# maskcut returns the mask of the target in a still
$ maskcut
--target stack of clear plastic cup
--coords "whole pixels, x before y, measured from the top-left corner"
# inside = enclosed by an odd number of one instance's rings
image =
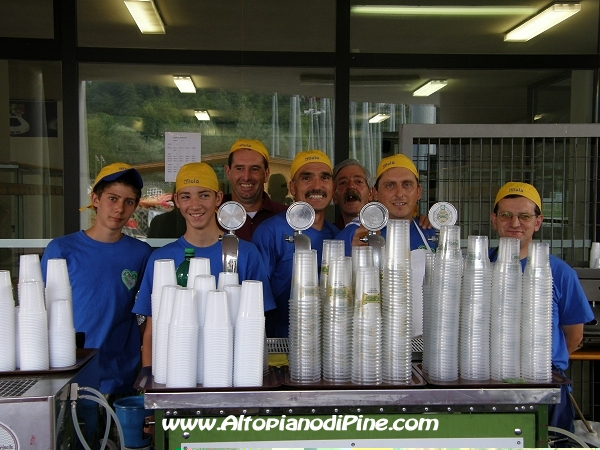
[[[58,258],[47,260],[45,288],[45,296],[47,307],[50,302],[57,300],[66,300],[72,303],[72,293],[68,271],[67,263],[66,259]]]
[[[488,236],[468,236],[468,242],[467,253],[463,271],[460,311],[459,360],[459,369],[461,378],[469,380],[490,380],[490,332],[491,308],[492,269],[488,254]]]
[[[520,378],[521,321],[522,283],[522,272],[519,258],[520,252],[520,241],[515,238],[500,238],[499,243],[497,260],[493,266],[492,275],[492,291],[490,339],[490,364],[491,378],[495,380]]]
[[[153,274],[153,281],[151,297],[151,307],[152,317],[158,317],[163,286],[168,285],[177,285],[176,272],[174,262],[172,259],[159,259],[154,261]],[[152,327],[152,360],[155,361],[156,357],[155,351],[156,347],[156,328]],[[154,370],[154,364],[153,367],[153,375],[155,375]]]
[[[76,351],[75,330],[73,322],[72,302],[68,300],[55,300],[48,303],[48,337],[49,359],[50,367],[55,368],[62,368],[75,365],[76,361]]]
[[[265,325],[262,281],[246,280],[242,282],[240,303],[235,325],[234,347],[233,384],[236,387],[262,386],[263,378],[263,367],[265,336]]]
[[[217,290],[224,291],[224,286],[229,285],[234,285],[239,284],[239,276],[237,272],[220,272],[218,277],[217,284]]]
[[[155,358],[152,363],[154,370],[154,382],[162,384],[166,384],[168,352],[169,344],[168,345],[169,330],[175,298],[177,293],[177,285],[165,285],[162,290],[160,308],[157,316],[153,322],[153,328],[156,328],[156,341]]]
[[[0,371],[14,371],[16,367],[16,315],[15,304],[13,296],[10,272],[6,270],[0,270],[0,330],[3,330],[0,334],[0,363]]]
[[[203,384],[204,378],[204,348],[203,339],[206,308],[208,292],[216,289],[216,281],[214,275],[197,275],[194,280],[194,298],[197,305],[197,322],[199,327],[198,340],[197,373],[197,384]]]
[[[290,379],[297,383],[314,383],[320,381],[321,377],[321,302],[319,296],[319,288],[317,258],[316,249],[298,251],[294,253],[291,296],[289,304],[289,352],[288,357],[289,361]]]
[[[600,259],[600,242],[592,242],[590,250],[589,263],[589,267],[592,268],[598,268],[598,262]]]
[[[166,388],[191,388],[196,387],[197,381],[198,334],[199,330],[197,319],[197,303],[194,298],[194,293],[192,289],[177,286],[171,318],[169,325],[167,360]]]
[[[430,337],[431,333],[431,318],[433,281],[433,277],[435,264],[435,253],[427,252],[426,255],[426,261],[423,285],[423,350],[422,365],[424,372],[428,372],[428,358],[423,357],[429,353],[428,346],[431,341]]]
[[[42,281],[24,281],[19,283],[19,303],[20,305],[18,317],[19,347],[20,370],[49,370],[49,364],[48,329],[47,312],[44,304],[44,289]]]
[[[357,280],[357,272],[358,268],[363,267],[367,267],[374,266],[373,253],[373,248],[368,246],[353,246],[351,252],[352,268],[353,276],[353,280]]]
[[[552,310],[553,306],[552,293],[552,275],[549,260],[549,244],[540,242],[531,242],[528,249],[528,257],[523,276],[522,299],[521,348],[521,378],[533,382],[550,382],[552,378]]]
[[[203,341],[204,351],[204,387],[232,387],[233,377],[233,329],[227,301],[227,294],[223,291],[213,290],[208,292],[206,307],[206,315],[204,325]],[[262,359],[261,361],[261,375],[262,373]]]
[[[195,257],[190,259],[190,263],[188,271],[187,286],[189,288],[194,288],[194,283],[195,277],[199,275],[210,275],[210,259],[201,257]]]
[[[323,377],[326,381],[339,382],[346,382],[351,380],[352,366],[352,340],[348,337],[352,336],[353,303],[351,296],[351,271],[348,266],[348,260],[343,256],[329,259],[329,268],[325,298],[322,304],[322,367]]]
[[[379,276],[380,272],[378,267],[372,266],[358,267],[356,275],[353,321],[352,356],[352,370],[351,381],[356,384],[366,384],[370,385],[382,383],[383,370],[382,355],[382,328],[380,287]]]
[[[381,286],[382,344],[382,364],[383,368],[382,377],[384,382],[392,384],[406,384],[412,382],[412,273],[410,259],[410,220],[389,220],[387,226],[387,238],[385,247]]]
[[[458,343],[462,268],[462,255],[460,247],[460,228],[456,226],[442,226],[440,232],[440,238],[435,258],[431,301],[429,309],[429,329],[427,335],[427,352],[422,357],[427,360],[426,364],[428,376],[435,381],[453,381],[458,379]]]
[[[342,240],[335,240],[327,239],[323,241],[322,257],[319,281],[320,283],[319,293],[321,301],[324,301],[327,294],[327,286],[330,261],[336,258],[342,258],[345,254],[345,242]]]

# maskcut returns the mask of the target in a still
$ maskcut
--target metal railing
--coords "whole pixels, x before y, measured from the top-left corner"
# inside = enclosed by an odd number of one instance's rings
[[[438,125],[401,125],[399,132],[399,151],[413,158],[419,170],[423,191],[420,204],[421,213],[438,201],[449,201],[457,208],[459,215],[458,223],[461,227],[461,238],[466,240],[469,235],[488,235],[494,245],[497,236],[491,226],[490,215],[497,190],[507,181],[524,181],[534,185],[542,197],[544,221],[541,229],[534,237],[550,244],[552,253],[569,262],[588,262],[591,242],[598,240],[600,230],[598,216],[598,140],[600,136],[600,124]]]

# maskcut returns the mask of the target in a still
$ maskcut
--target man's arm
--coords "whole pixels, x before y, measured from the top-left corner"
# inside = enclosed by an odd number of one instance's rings
[[[583,324],[575,324],[573,325],[562,325],[561,327],[563,331],[569,355],[577,349],[581,343],[583,338]]]
[[[145,323],[145,327],[143,331],[142,340],[142,367],[152,366],[152,317],[147,317]]]

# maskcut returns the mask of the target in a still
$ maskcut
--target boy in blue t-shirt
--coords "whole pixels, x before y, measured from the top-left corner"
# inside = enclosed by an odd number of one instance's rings
[[[153,280],[154,261],[160,259],[173,259],[176,268],[184,259],[185,248],[194,248],[196,257],[210,258],[211,273],[216,277],[223,271],[222,260],[222,247],[219,238],[223,233],[217,224],[216,211],[222,202],[223,194],[219,189],[217,175],[207,163],[196,162],[183,165],[176,176],[176,193],[173,200],[186,222],[186,233],[176,241],[155,250],[151,256],[133,310],[137,314],[147,316],[147,323],[144,331],[142,353],[142,366],[152,366],[152,313],[151,300]],[[256,246],[249,242],[239,239],[238,256],[238,271],[240,283],[246,279],[262,281],[265,312],[275,307],[266,270]]]
[[[92,189],[91,204],[83,209],[90,208],[96,211],[95,222],[90,228],[52,240],[45,249],[41,262],[42,274],[45,281],[47,261],[52,258],[66,258],[72,291],[74,325],[77,332],[85,332],[85,347],[98,349],[100,391],[104,394],[129,394],[134,392],[133,386],[137,375],[140,361],[140,332],[135,315],[131,311],[147,262],[152,250],[148,244],[122,234],[122,229],[136,209],[141,196],[142,179],[138,171],[128,164],[117,162],[104,167],[97,176]]]

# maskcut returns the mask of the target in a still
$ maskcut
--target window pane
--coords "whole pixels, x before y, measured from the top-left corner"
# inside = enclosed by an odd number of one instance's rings
[[[54,29],[53,0],[2,0],[0,3],[0,37],[21,38],[33,38],[50,39],[54,38]]]
[[[140,66],[117,66],[81,65],[80,72],[85,89],[87,147],[82,149],[82,172],[86,173],[89,186],[102,166],[118,161],[124,161],[139,168],[144,178],[143,200],[131,227],[136,228],[133,234],[145,236],[149,222],[155,214],[171,208],[169,203],[173,185],[166,182],[164,170],[165,132],[200,133],[202,160],[212,165],[219,178],[221,189],[227,193],[228,187],[223,168],[227,161],[229,149],[237,138],[260,139],[271,154],[270,173],[281,181],[274,188],[280,189],[289,179],[289,167],[296,152],[313,148],[325,150],[333,159],[333,86],[329,83],[325,85],[303,85],[300,81],[304,68],[252,68]],[[191,75],[197,90],[195,94],[182,94],[173,83],[173,73]],[[199,121],[194,114],[195,109],[209,112],[210,121]],[[89,226],[91,215],[83,214],[82,228]],[[331,79],[334,71],[322,69],[318,73]],[[89,193],[83,192],[82,202],[87,202]]]

